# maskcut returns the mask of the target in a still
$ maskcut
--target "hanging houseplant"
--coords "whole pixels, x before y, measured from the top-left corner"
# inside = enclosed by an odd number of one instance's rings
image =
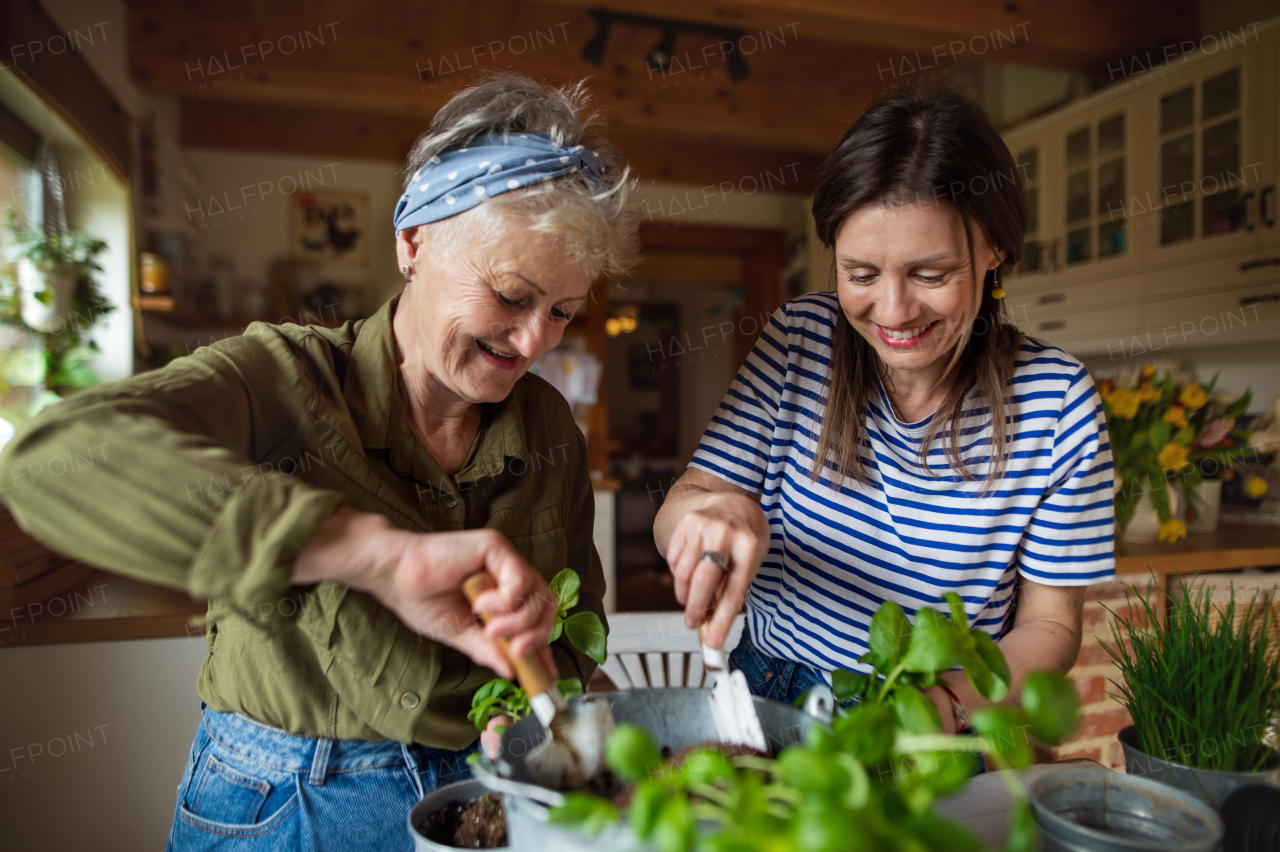
[[[5,300],[10,319],[43,338],[46,358],[45,386],[61,395],[95,384],[98,379],[88,364],[99,349],[91,336],[92,329],[114,308],[101,291],[95,276],[103,270],[96,259],[106,247],[105,241],[79,231],[45,231],[28,227],[11,211],[7,221],[6,259],[16,264],[15,288],[11,298]]]

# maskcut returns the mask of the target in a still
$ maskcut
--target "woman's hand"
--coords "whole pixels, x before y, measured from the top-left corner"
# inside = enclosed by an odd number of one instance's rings
[[[491,718],[485,730],[480,737],[482,749],[490,759],[497,759],[501,749],[501,735],[496,728],[509,726],[515,722],[509,715],[499,715]]]
[[[527,563],[499,531],[488,529],[438,533],[415,533],[395,528],[383,516],[342,507],[333,513],[298,559],[292,579],[299,584],[331,579],[372,595],[417,633],[459,650],[478,663],[509,679],[515,676],[496,640],[506,638],[515,657],[536,651],[553,675],[558,673],[547,642],[554,623],[556,604],[545,579]],[[488,570],[497,587],[479,596],[472,607],[460,590],[463,579],[478,570]],[[483,628],[474,617],[491,613],[492,619]]]
[[[655,537],[661,549],[666,537],[666,558],[674,577],[677,600],[685,606],[687,627],[698,628],[714,604],[715,610],[705,638],[710,646],[718,648],[722,646],[768,548],[768,524],[757,498],[701,471],[689,470],[667,497],[655,523]],[[729,558],[728,570],[723,572],[712,560],[700,558],[707,551],[719,552]],[[669,536],[662,535],[673,525]]]
[[[948,694],[938,685],[923,690],[923,694],[933,702],[939,713],[944,733],[950,735],[958,734],[954,708]]]

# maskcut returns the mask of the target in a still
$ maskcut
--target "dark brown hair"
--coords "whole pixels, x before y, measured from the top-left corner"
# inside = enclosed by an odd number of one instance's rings
[[[938,89],[923,94],[910,90],[894,93],[874,103],[847,131],[821,170],[812,208],[818,238],[833,249],[839,225],[847,215],[870,204],[950,203],[964,221],[972,275],[976,278],[973,226],[980,228],[990,246],[1005,257],[999,271],[1011,269],[1020,258],[1028,217],[1024,187],[1010,152],[981,106],[954,90]],[[1005,318],[1001,301],[992,297],[997,275],[987,272],[981,302],[972,324],[963,329],[942,382],[951,382],[948,394],[921,441],[921,461],[927,470],[928,450],[941,434],[951,468],[965,479],[977,479],[961,459],[959,426],[966,395],[972,390],[992,414],[991,457],[984,480],[990,488],[1005,469],[1010,427],[1007,393],[1022,333]],[[886,371],[873,345],[852,327],[842,310],[838,310],[832,334],[830,381],[812,477],[816,480],[831,466],[837,487],[847,475],[864,484],[868,482],[861,451],[868,405]]]

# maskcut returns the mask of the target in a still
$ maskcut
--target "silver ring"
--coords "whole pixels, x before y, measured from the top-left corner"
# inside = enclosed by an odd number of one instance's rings
[[[727,571],[728,567],[729,559],[726,555],[717,551],[703,551],[700,556],[698,562],[705,560],[711,561],[723,572]]]

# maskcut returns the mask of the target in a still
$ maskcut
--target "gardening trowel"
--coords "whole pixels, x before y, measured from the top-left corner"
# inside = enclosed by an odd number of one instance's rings
[[[614,720],[608,703],[583,701],[578,712],[571,710],[542,660],[535,653],[517,658],[511,653],[506,639],[500,638],[498,643],[505,657],[516,673],[517,681],[528,697],[531,708],[548,735],[529,751],[526,764],[539,783],[552,789],[569,790],[580,788],[604,766],[605,745],[614,727]],[[462,590],[472,604],[482,593],[497,587],[487,571],[479,571],[463,581]],[[486,623],[492,616],[483,616]]]
[[[726,658],[722,649],[711,648],[706,641],[706,632],[709,626],[709,619],[698,628],[704,665],[712,677],[711,696],[712,717],[721,743],[747,746],[761,752],[768,752],[767,743],[744,674],[740,671],[729,672]]]

